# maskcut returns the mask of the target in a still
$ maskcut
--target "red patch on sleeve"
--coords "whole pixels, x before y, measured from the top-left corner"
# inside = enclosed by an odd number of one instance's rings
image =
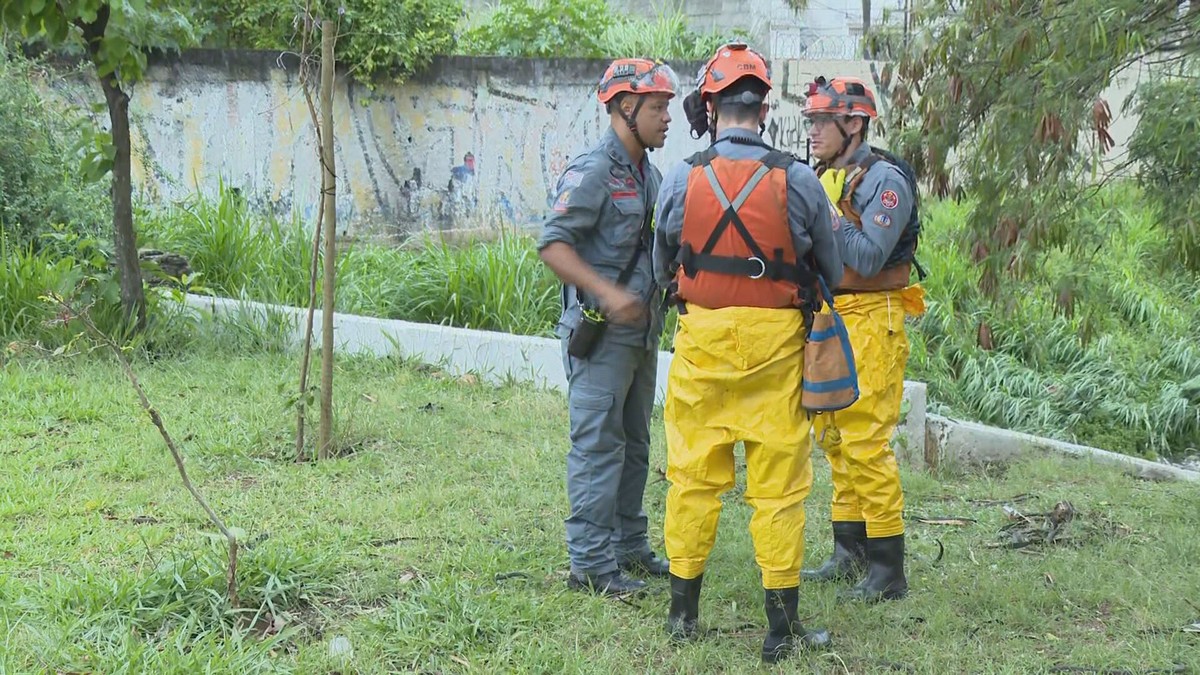
[[[888,189],[883,192],[880,197],[880,201],[883,206],[888,209],[893,209],[897,207],[899,200],[898,195],[895,191]]]

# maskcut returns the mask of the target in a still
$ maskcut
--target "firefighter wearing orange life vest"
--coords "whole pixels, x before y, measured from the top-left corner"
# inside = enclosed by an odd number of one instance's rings
[[[924,312],[923,288],[910,282],[919,225],[916,209],[916,184],[900,169],[900,160],[866,144],[870,121],[878,118],[874,95],[861,79],[842,77],[827,80],[820,78],[810,85],[803,110],[820,181],[837,210],[837,241],[846,269],[836,291],[839,310],[847,326],[859,374],[860,399],[849,408],[817,416],[813,431],[829,462],[834,486],[831,513],[834,547],[832,555],[818,568],[804,570],[801,577],[810,581],[858,581],[841,597],[871,602],[901,598],[909,590],[904,570],[904,499],[897,462],[889,442],[898,424],[909,345],[905,331],[905,316]]]
[[[762,580],[769,629],[762,646],[762,660],[773,663],[797,650],[826,647],[831,642],[827,631],[807,631],[798,618],[798,582],[803,555],[804,501],[811,488],[810,424],[800,405],[806,314],[817,271],[832,285],[839,282],[844,271],[832,227],[833,211],[813,171],[793,156],[770,148],[761,138],[771,83],[767,62],[743,43],[723,45],[700,71],[695,91],[683,101],[695,138],[708,132],[712,145],[672,169],[664,179],[657,204],[654,264],[658,284],[671,288],[681,310],[665,400],[668,491],[664,535],[670,567],[671,601],[666,628],[675,641],[697,637],[701,583],[715,538],[723,493],[735,485],[734,444],[743,441],[747,465],[746,499],[755,511],[749,525]]]

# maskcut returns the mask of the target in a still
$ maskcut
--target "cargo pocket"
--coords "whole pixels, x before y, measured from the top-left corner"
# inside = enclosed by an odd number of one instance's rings
[[[600,449],[606,445],[603,435],[606,427],[606,420],[612,413],[614,395],[606,392],[584,391],[577,391],[571,393],[569,400],[570,436],[573,444],[578,448],[585,451]]]

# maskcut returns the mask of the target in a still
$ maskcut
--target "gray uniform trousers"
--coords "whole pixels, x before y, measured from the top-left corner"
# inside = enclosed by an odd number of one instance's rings
[[[571,514],[565,521],[571,568],[575,573],[604,574],[617,570],[619,561],[650,555],[646,517],[642,503],[648,472],[651,415],[654,402],[658,349],[618,344],[602,337],[586,360],[568,355],[565,338],[561,343],[568,388],[571,448],[567,460],[567,489]]]

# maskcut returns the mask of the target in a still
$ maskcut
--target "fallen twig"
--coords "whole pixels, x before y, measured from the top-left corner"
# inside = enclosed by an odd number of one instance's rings
[[[1157,668],[1145,670],[1113,669],[1061,665],[1051,668],[1049,672],[1054,673],[1087,673],[1099,675],[1143,675],[1177,673],[1188,673],[1189,669],[1185,665],[1175,664],[1169,668]]]
[[[968,503],[979,506],[995,506],[1007,504],[1013,504],[1027,501],[1036,497],[1036,495],[1027,493],[1019,495],[1006,499],[980,499],[968,500]]]
[[[941,525],[964,526],[978,522],[976,519],[964,517],[952,516],[933,516],[931,517],[917,517],[913,519],[919,523],[933,525]]]
[[[63,310],[62,320],[67,321],[71,318],[78,318],[90,334],[101,344],[113,352],[135,391],[140,403],[161,435],[171,454],[185,487],[205,512],[210,520],[226,538],[228,544],[229,560],[227,575],[227,597],[234,608],[238,608],[236,569],[237,565],[238,543],[236,536],[232,533],[191,482],[181,453],[167,429],[158,410],[153,407],[123,351],[110,337],[98,329],[90,317],[87,306],[81,311],[77,310],[59,295],[53,293],[48,297]]]
[[[1001,536],[1007,540],[996,544],[989,544],[988,548],[1000,548],[1023,549],[1030,546],[1049,544],[1060,544],[1072,541],[1071,536],[1064,536],[1060,533],[1077,517],[1078,513],[1070,502],[1062,501],[1057,503],[1053,509],[1044,513],[1026,515],[1007,505],[1002,509],[1011,522],[1001,527]]]
[[[533,578],[531,575],[525,572],[517,571],[518,572],[498,573],[494,576],[496,582],[517,578],[525,579],[529,580]]]

